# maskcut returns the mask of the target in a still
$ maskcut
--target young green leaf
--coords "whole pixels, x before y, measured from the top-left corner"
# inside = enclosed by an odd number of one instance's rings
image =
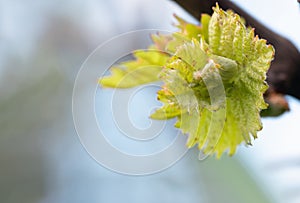
[[[151,82],[159,80],[158,76],[162,69],[162,68],[166,63],[169,58],[168,54],[161,52],[156,49],[150,49],[146,51],[139,50],[134,53],[135,60],[127,61],[117,65],[118,66],[110,68],[111,75],[99,79],[99,83],[104,87],[121,88],[127,88],[132,87]]]

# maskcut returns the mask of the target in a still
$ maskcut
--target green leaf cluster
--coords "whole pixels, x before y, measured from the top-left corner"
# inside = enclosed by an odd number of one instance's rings
[[[234,154],[238,145],[242,143],[251,144],[252,138],[257,138],[257,132],[262,129],[260,117],[260,111],[267,108],[263,95],[268,87],[266,83],[266,74],[274,55],[274,50],[271,45],[267,45],[266,40],[260,39],[254,33],[254,29],[246,27],[243,20],[236,14],[231,11],[225,11],[221,9],[217,5],[212,16],[202,14],[201,25],[191,24],[176,16],[179,30],[171,35],[152,35],[153,45],[146,51],[138,51],[134,54],[135,60],[125,62],[111,69],[112,75],[100,79],[100,84],[105,87],[126,88],[158,80],[162,80],[164,84],[157,94],[158,100],[162,102],[163,106],[155,111],[150,118],[162,120],[177,117],[176,127],[180,128],[182,132],[188,135],[187,147],[191,147],[195,145],[206,154],[216,154],[218,158],[227,150],[230,155]]]

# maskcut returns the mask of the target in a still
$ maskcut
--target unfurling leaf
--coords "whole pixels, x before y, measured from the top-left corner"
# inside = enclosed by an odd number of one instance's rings
[[[178,120],[175,126],[188,136],[187,146],[191,147],[195,145],[206,154],[216,154],[219,158],[227,149],[230,155],[234,154],[237,146],[243,142],[250,145],[252,139],[257,137],[257,132],[262,129],[260,117],[260,111],[267,108],[263,95],[268,87],[266,83],[266,74],[274,55],[274,50],[271,45],[267,45],[266,41],[255,36],[253,29],[246,27],[243,20],[236,14],[231,11],[224,11],[216,5],[212,16],[202,15],[201,26],[191,24],[176,16],[179,23],[179,31],[171,35],[152,35],[154,44],[149,51],[138,52],[135,54],[136,60],[122,63],[120,67],[113,68],[111,76],[100,79],[102,86],[123,88],[130,87],[160,79],[164,82],[162,89],[158,91],[158,99],[164,104],[150,116],[154,119],[164,119],[177,118]]]
[[[158,52],[157,50],[150,49],[146,51],[140,50],[135,51],[134,55],[135,59],[133,60],[124,62],[115,67],[112,67],[111,70],[112,75],[101,78],[99,81],[100,84],[105,87],[120,88],[127,88],[132,87],[151,82],[159,80],[158,76],[161,70],[162,70],[162,66],[166,64],[169,58],[168,54],[162,52]]]

